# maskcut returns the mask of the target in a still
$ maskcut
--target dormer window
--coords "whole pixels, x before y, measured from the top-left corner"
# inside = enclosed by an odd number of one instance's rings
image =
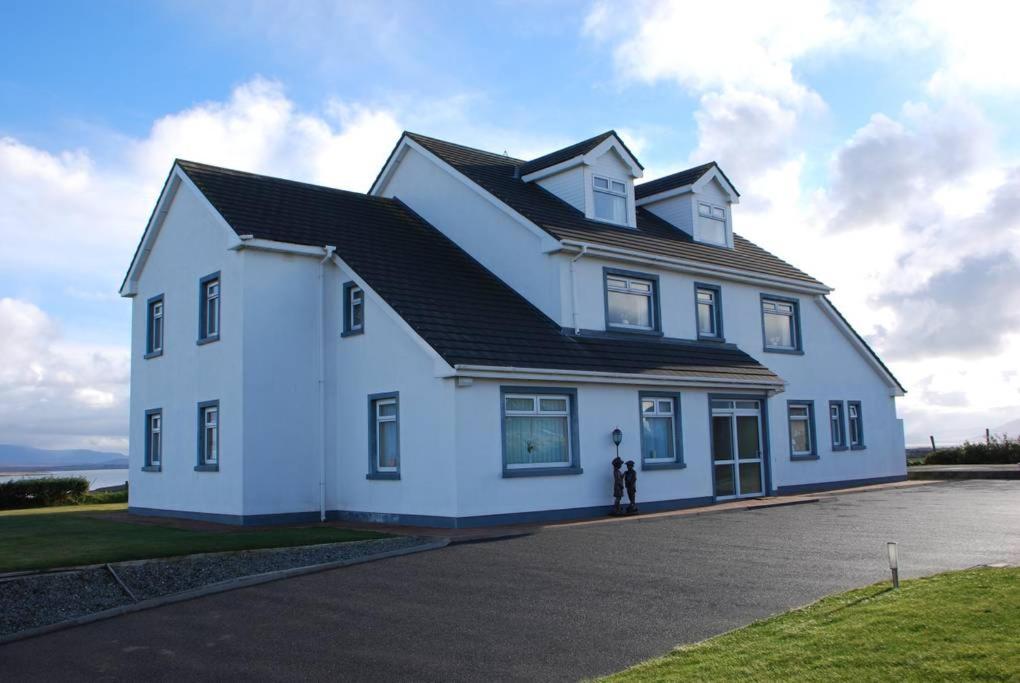
[[[725,209],[721,207],[716,206],[703,202],[699,202],[699,214],[705,217],[715,219],[721,221],[725,221]]]
[[[624,225],[627,225],[626,208],[626,186],[623,182],[602,176],[594,175],[593,180],[594,214],[597,219]]]

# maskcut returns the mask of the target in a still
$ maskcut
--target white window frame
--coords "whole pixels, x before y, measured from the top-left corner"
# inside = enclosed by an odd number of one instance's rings
[[[626,182],[606,176],[593,174],[592,177],[593,204],[592,209],[592,216],[597,220],[613,224],[624,225],[628,225],[628,195]],[[597,204],[595,201],[595,194],[601,193],[613,197],[623,198],[623,212],[622,221],[618,221],[611,218],[602,217],[597,215]],[[598,187],[598,181],[606,181],[606,187],[602,188]],[[623,188],[619,190],[614,189],[614,183]]]
[[[150,413],[147,417],[148,461],[146,465],[150,467],[161,467],[162,443],[162,415],[160,412]]]
[[[642,331],[657,331],[657,307],[655,298],[657,293],[655,281],[637,276],[619,275],[611,273],[605,273],[606,301],[606,329],[618,329]],[[646,297],[649,314],[649,326],[614,322],[610,322],[609,291],[634,296],[641,296]],[[633,290],[634,283],[639,283],[648,287],[648,291]],[[615,280],[625,283],[622,285],[613,285],[611,280]]]
[[[373,456],[375,460],[375,468],[376,472],[399,472],[399,466],[400,457],[399,448],[399,439],[397,442],[397,464],[394,466],[382,466],[381,461],[382,452],[381,450],[382,440],[381,436],[382,430],[382,425],[389,423],[397,424],[399,409],[398,400],[395,396],[391,398],[380,398],[373,401],[375,413],[375,452]],[[382,406],[394,405],[394,410],[393,415],[382,415]]]
[[[706,202],[700,201],[698,203],[698,214],[702,217],[720,221],[725,223],[726,219],[726,209],[717,205]]]
[[[831,441],[834,448],[841,448],[845,447],[843,429],[843,421],[839,404],[830,404],[829,408],[830,418],[830,429],[832,437]]]
[[[504,420],[508,417],[545,417],[552,416],[565,418],[566,428],[565,436],[567,457],[565,462],[549,463],[504,463],[505,468],[509,470],[543,469],[554,468],[569,468],[573,466],[575,455],[573,451],[572,416],[571,396],[567,394],[554,394],[538,393],[534,394],[520,393],[504,393],[503,398],[503,412]],[[565,410],[541,410],[541,400],[565,400]],[[507,407],[511,400],[522,400],[532,400],[532,410],[512,410]]]
[[[779,299],[764,297],[761,300],[761,313],[765,348],[769,350],[796,351],[800,349],[799,330],[798,320],[799,312],[797,304]],[[767,329],[765,322],[765,315],[773,315],[787,318],[790,330],[791,346],[775,345],[768,343]],[[780,307],[789,307],[789,312],[783,311]]]
[[[721,338],[718,294],[717,290],[705,287],[698,286],[696,289],[696,313],[697,335],[700,338],[718,339]],[[710,302],[704,302],[711,310],[710,320],[713,328],[711,332],[704,332],[701,328],[701,321],[700,310],[703,303],[701,298],[702,294],[707,294],[710,298]]]
[[[641,443],[642,459],[643,463],[651,464],[677,462],[677,440],[675,408],[675,402],[673,398],[648,395],[640,398],[640,406],[642,434],[645,420],[649,418],[663,419],[668,417],[670,426],[669,435],[669,442],[672,446],[674,451],[673,456],[650,458],[645,456],[643,438]],[[645,402],[653,402],[653,412],[645,412]],[[668,410],[662,410],[662,404],[669,406]]]
[[[218,278],[207,281],[204,286],[205,302],[205,336],[208,338],[218,337],[220,330],[220,280]]]
[[[150,307],[150,336],[151,348],[147,350],[150,353],[157,353],[162,352],[163,348],[164,326],[164,300],[153,301]]]
[[[863,436],[861,427],[860,410],[857,402],[850,402],[847,407],[847,426],[848,438],[847,436],[848,445],[852,448],[859,448],[863,443]]]
[[[364,327],[364,291],[359,287],[355,285],[348,289],[348,301],[350,320],[350,332],[362,331]],[[360,322],[355,323],[356,318],[355,311],[356,307],[360,307],[361,311],[361,315]]]
[[[814,442],[814,436],[812,433],[811,408],[809,404],[805,403],[791,403],[788,407],[788,415],[790,439],[790,446],[791,454],[795,456],[806,456],[813,455],[814,451],[812,445]],[[806,445],[807,450],[796,450],[794,445],[792,424],[798,422],[803,421],[805,425]],[[795,415],[794,410],[803,410],[804,415]]]
[[[201,411],[202,425],[202,465],[218,465],[219,445],[219,405],[204,406]],[[212,452],[210,452],[209,443],[209,435],[211,431],[213,436],[212,443]]]

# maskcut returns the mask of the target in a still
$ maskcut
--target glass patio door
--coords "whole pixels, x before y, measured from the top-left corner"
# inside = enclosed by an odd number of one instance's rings
[[[712,400],[711,405],[712,448],[714,481],[714,495],[719,499],[762,496],[764,491],[763,480],[763,453],[760,402],[752,400]]]

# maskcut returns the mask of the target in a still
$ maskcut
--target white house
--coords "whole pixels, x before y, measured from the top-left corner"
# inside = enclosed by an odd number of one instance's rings
[[[611,505],[614,428],[622,431],[621,457],[636,461],[640,510],[664,510],[721,501],[905,479],[903,428],[894,404],[904,389],[826,297],[831,288],[734,233],[739,193],[714,162],[642,184],[643,167],[613,131],[527,162],[410,133],[403,135],[367,195],[176,160],[125,278],[120,294],[133,298],[130,458],[131,511],[247,524],[330,518],[460,527],[602,515]]]

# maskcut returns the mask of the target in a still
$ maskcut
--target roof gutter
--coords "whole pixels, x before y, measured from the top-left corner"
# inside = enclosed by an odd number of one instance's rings
[[[642,374],[596,371],[570,370],[542,368],[528,368],[508,366],[492,366],[461,364],[456,364],[450,377],[490,378],[494,379],[505,378],[544,380],[553,381],[571,381],[592,383],[639,385],[665,385],[681,387],[716,388],[759,390],[765,390],[771,393],[782,393],[785,389],[786,383],[782,379],[764,380],[653,374]]]
[[[638,251],[574,240],[560,240],[560,244],[567,250],[579,250],[592,255],[601,255],[618,260],[662,266],[677,271],[711,275],[735,281],[783,288],[789,290],[814,294],[827,294],[833,289],[825,285],[816,285],[788,278],[758,274],[751,275],[746,271],[675,258],[656,255]]]

